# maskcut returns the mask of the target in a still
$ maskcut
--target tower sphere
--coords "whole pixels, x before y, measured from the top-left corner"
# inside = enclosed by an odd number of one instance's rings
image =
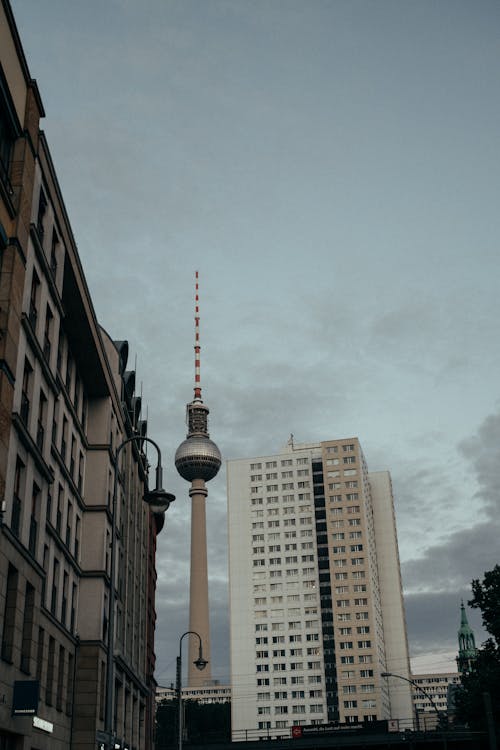
[[[192,435],[182,442],[178,448],[175,455],[175,465],[178,472],[185,480],[192,481],[195,479],[201,479],[208,481],[216,476],[221,466],[221,454],[216,444],[208,437],[201,435]]]

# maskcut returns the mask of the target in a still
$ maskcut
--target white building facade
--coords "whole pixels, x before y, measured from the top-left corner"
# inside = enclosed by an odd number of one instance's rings
[[[295,446],[292,439],[278,455],[228,461],[228,499],[232,716],[233,740],[241,739],[250,729],[286,735],[292,726],[333,722],[353,723],[388,718],[413,718],[410,686],[391,695],[391,686],[379,675],[386,670],[408,678],[410,673],[391,482],[388,472],[369,473],[357,437]]]

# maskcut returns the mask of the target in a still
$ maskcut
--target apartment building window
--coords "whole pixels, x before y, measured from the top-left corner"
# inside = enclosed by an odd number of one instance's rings
[[[55,278],[57,274],[57,270],[58,264],[57,258],[59,239],[58,235],[54,227],[52,233],[51,245],[50,264],[50,269],[53,276]]]
[[[277,466],[277,461],[270,461],[265,463],[265,468],[267,469],[272,468],[276,468]]]
[[[274,480],[278,478],[278,473],[276,472],[266,473],[266,480]]]
[[[371,640],[361,640],[357,642],[358,646],[358,648],[362,649],[367,648],[371,648]]]
[[[35,330],[38,318],[38,312],[40,293],[40,280],[35,270],[33,270],[32,280],[31,285],[28,317],[33,330]]]
[[[62,512],[64,501],[64,487],[61,485],[59,485],[58,490],[58,495],[56,515],[56,530],[59,535],[61,535],[62,517]]]
[[[359,513],[360,511],[360,506],[356,506],[348,506],[347,508],[347,512],[348,514],[352,514]]]
[[[18,580],[18,571],[13,565],[9,564],[8,568],[6,592],[3,619],[3,625],[1,649],[1,658],[7,662],[12,663],[12,656],[15,632],[15,621],[17,606]]]
[[[348,469],[344,470],[344,476],[355,476],[357,472],[356,469]]]
[[[43,352],[46,360],[49,361],[51,353],[52,345],[53,315],[51,309],[49,305],[47,305],[46,310],[44,333]]]
[[[43,454],[44,445],[45,427],[47,415],[47,399],[43,391],[40,391],[39,404],[38,417],[37,424],[36,443],[38,448]]]
[[[65,383],[67,391],[69,396],[70,394],[72,381],[73,371],[73,360],[70,352],[68,351],[66,367]]]
[[[349,519],[348,522],[349,526],[360,526],[361,524],[361,520],[358,518],[354,518],[356,519]]]
[[[63,460],[66,464],[67,441],[68,435],[68,421],[66,417],[63,417],[63,423],[61,439],[61,449],[60,453]]]
[[[367,606],[368,603],[368,599],[366,598],[358,598],[354,599],[354,604],[357,606]]]
[[[81,494],[83,491],[83,486],[84,464],[84,456],[81,450],[79,454],[78,473],[78,479],[77,484],[78,490]]]
[[[347,701],[343,701],[343,704],[344,708],[348,709],[357,708],[357,701],[355,700],[345,700]],[[351,717],[345,717],[348,719]]]
[[[53,564],[52,588],[51,597],[51,608],[50,608],[52,615],[56,615],[57,606],[58,602],[59,568],[59,561],[56,559],[54,559]]]
[[[252,482],[257,482],[262,481],[262,475],[260,474],[256,475],[251,475],[250,479],[251,481]]]
[[[44,221],[47,209],[47,200],[44,192],[42,186],[40,189],[37,216],[37,221],[36,225],[39,238],[41,243],[43,243],[44,233]]]
[[[28,547],[31,554],[35,557],[36,549],[38,530],[38,522],[40,510],[40,489],[36,483],[33,483],[32,493],[29,538],[29,543]]]
[[[357,461],[356,460],[355,456],[349,456],[343,458],[343,463],[346,464],[353,464]]]
[[[344,642],[340,642],[340,649],[343,650],[349,650],[353,649],[353,642],[351,641],[348,641]]]
[[[22,385],[20,415],[23,422],[28,428],[32,389],[32,382],[33,368],[26,358],[24,366]]]
[[[368,684],[365,684],[361,685],[360,689],[362,693],[373,693],[375,690],[375,685],[372,683]]]
[[[364,565],[364,558],[362,557],[358,557],[354,558],[351,558],[351,562],[353,566],[359,566]]]
[[[355,445],[353,444],[346,444],[342,446],[344,452],[351,452],[355,450]]]
[[[69,577],[68,573],[64,570],[63,575],[62,602],[61,607],[61,621],[64,626],[66,626],[66,622],[68,603],[68,595]]]
[[[354,656],[341,656],[340,659],[341,664],[354,664]]]
[[[39,626],[38,631],[38,641],[37,645],[36,666],[35,678],[40,682],[42,681],[43,657],[45,638],[45,632],[43,628]]]
[[[345,487],[348,488],[356,488],[358,487],[358,483],[357,480],[350,480],[345,482]]]
[[[68,652],[68,665],[67,678],[66,701],[66,706],[65,710],[67,715],[71,717],[73,708],[72,704],[73,700],[74,674],[74,655]]]
[[[47,705],[51,706],[53,703],[53,698],[55,658],[55,640],[51,635],[49,639],[48,655],[46,685],[46,694],[45,701]]]
[[[260,463],[251,463],[250,466],[250,470],[259,470],[262,468],[262,464]]]
[[[11,521],[11,529],[13,534],[18,537],[20,536],[22,515],[22,503],[21,499],[22,495],[24,479],[24,465],[19,456],[16,461],[16,464],[14,480],[13,503]]]
[[[72,435],[71,442],[70,465],[70,473],[73,480],[75,477],[76,455],[76,440],[74,435]]]
[[[56,708],[58,711],[62,711],[63,703],[64,676],[65,658],[65,651],[64,647],[60,644],[59,648],[58,671],[57,676],[56,699]]]

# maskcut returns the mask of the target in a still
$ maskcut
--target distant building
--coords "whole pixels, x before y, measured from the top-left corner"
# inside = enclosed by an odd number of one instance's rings
[[[425,673],[412,675],[412,680],[419,687],[411,686],[416,718],[416,726],[422,730],[431,730],[437,727],[438,721],[438,714],[436,710],[444,715],[448,715],[449,709],[449,698],[450,686],[458,686],[460,682],[460,675],[453,671],[444,673]]]
[[[222,703],[227,703],[231,701],[231,687],[226,685],[220,685],[214,682],[213,684],[204,686],[182,688],[182,697],[183,701],[192,700],[201,704]],[[164,700],[176,700],[176,692],[174,687],[166,687],[158,686],[156,690],[156,701],[158,703]]]
[[[44,113],[36,83],[31,78],[8,0],[0,1],[0,630],[0,747],[4,750],[71,748],[75,750],[95,750],[97,732],[104,728],[107,645],[110,606],[115,607],[115,734],[130,747],[151,750],[154,710],[155,544],[164,517],[153,516],[142,499],[147,483],[148,462],[140,442],[128,445],[115,466],[116,449],[127,437],[146,434],[146,424],[141,418],[141,399],[135,393],[135,373],[127,370],[128,342],[114,342],[98,324],[46,139],[38,124]],[[13,715],[14,683],[30,683],[40,690],[32,714]],[[118,480],[117,537],[117,572],[112,599],[110,581],[110,546],[112,523],[112,500],[115,472]]]
[[[296,445],[292,437],[282,452],[272,455],[227,461],[229,545],[232,714],[233,739],[244,737],[244,732],[252,729],[277,731],[301,724],[321,724],[333,721],[349,723],[387,718],[412,719],[413,713],[410,684],[395,685],[379,676],[388,670],[409,678],[410,672],[391,481],[388,472],[369,473],[358,438],[328,440],[320,443]]]

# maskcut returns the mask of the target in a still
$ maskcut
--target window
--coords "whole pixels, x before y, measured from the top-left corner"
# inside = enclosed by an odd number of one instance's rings
[[[43,454],[44,442],[45,428],[47,412],[47,399],[43,391],[40,391],[39,403],[38,418],[37,423],[36,444],[39,449]]]
[[[31,285],[28,317],[33,330],[35,330],[38,318],[38,310],[40,294],[40,280],[35,270],[33,270],[32,280]]]
[[[259,470],[262,468],[262,464],[260,463],[251,463],[250,466],[250,470]]]
[[[56,616],[57,605],[58,601],[59,569],[59,561],[56,559],[54,559],[53,564],[52,588],[51,595],[51,613]]]
[[[349,650],[353,649],[353,642],[351,641],[348,641],[344,642],[340,642],[340,649],[343,650]]]
[[[26,358],[24,366],[21,397],[20,416],[26,427],[29,427],[29,419],[32,389],[32,380],[33,368]]]
[[[354,444],[347,444],[342,446],[344,452],[351,452],[355,450],[355,448]]]
[[[351,476],[356,475],[356,469],[348,469],[344,470],[344,476]]]
[[[344,694],[352,694],[356,693],[356,686],[354,685],[344,685],[342,688],[343,695]]]
[[[360,640],[362,641],[358,641],[358,648],[362,649],[363,648],[371,648],[371,640]]]
[[[45,357],[47,361],[50,361],[50,358],[52,346],[52,337],[53,319],[53,315],[50,307],[47,303],[46,310],[44,333],[43,352]]]
[[[49,638],[48,659],[47,666],[46,689],[45,703],[50,706],[53,704],[53,694],[55,651],[55,639],[51,636]]]
[[[56,709],[59,711],[63,710],[62,709],[63,689],[64,683],[65,650],[62,644],[59,648],[58,671],[56,694]]]
[[[36,550],[38,526],[38,522],[40,510],[39,506],[40,504],[40,488],[33,482],[32,494],[29,539],[29,551],[34,557],[36,554]]]
[[[15,536],[19,537],[21,529],[22,501],[21,500],[23,490],[24,474],[24,463],[17,457],[14,480],[13,503],[11,521],[11,530]]]
[[[355,456],[349,456],[343,458],[343,463],[346,464],[353,464],[357,461],[356,460]]]
[[[323,705],[321,704],[311,704],[310,707],[310,712],[313,713],[321,713],[323,710]]]
[[[345,700],[347,701],[343,701],[343,704],[344,708],[349,709],[356,708],[357,706],[357,701],[355,700]]]
[[[15,621],[17,605],[18,577],[18,572],[16,568],[9,563],[7,577],[7,584],[3,620],[3,625],[1,649],[1,658],[10,663],[12,662],[12,658],[15,628]]]
[[[341,664],[354,664],[354,656],[341,656],[340,659]]]
[[[267,469],[272,468],[276,468],[277,466],[277,461],[269,461],[265,463],[265,468]]]

